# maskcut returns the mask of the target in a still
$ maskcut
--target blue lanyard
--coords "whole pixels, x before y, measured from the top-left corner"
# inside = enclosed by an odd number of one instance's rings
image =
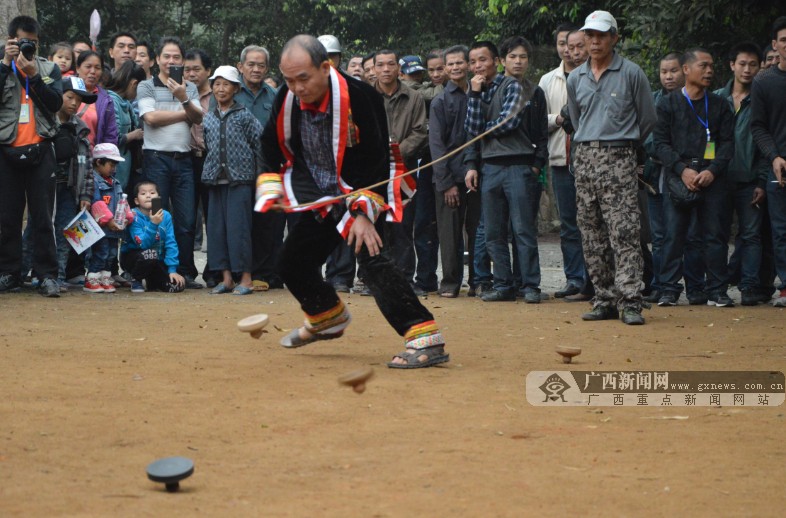
[[[29,99],[29,78],[26,74],[25,77],[25,95],[26,93],[25,100]],[[12,68],[14,73],[16,74],[18,73],[15,61],[12,61]]]
[[[704,96],[705,102],[705,108],[706,120],[702,119],[696,111],[694,106],[691,100],[686,91],[685,87],[683,87],[682,92],[688,103],[692,109],[695,115],[698,120],[706,130],[707,138],[708,143],[711,139],[711,135],[708,122],[709,122],[708,100],[708,96],[706,92]]]

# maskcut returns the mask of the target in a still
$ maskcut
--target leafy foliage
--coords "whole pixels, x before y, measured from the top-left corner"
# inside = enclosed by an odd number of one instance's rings
[[[259,44],[269,47],[274,57],[288,38],[297,33],[334,34],[341,40],[347,54],[388,47],[408,53],[418,53],[480,38],[497,41],[512,34],[522,34],[544,49],[537,55],[539,67],[548,68],[557,63],[553,50],[553,29],[564,20],[580,24],[591,11],[601,8],[612,12],[620,24],[624,53],[653,73],[659,57],[670,51],[699,45],[720,56],[735,42],[751,39],[765,45],[769,41],[768,28],[774,18],[786,12],[786,0],[762,2],[740,2],[736,0],[514,0],[206,0],[102,0],[98,5],[95,0],[37,0],[45,43],[86,37],[90,12],[97,6],[104,22],[100,42],[105,48],[111,34],[119,30],[130,30],[142,38],[154,41],[164,34],[178,34],[187,45],[203,47],[221,64],[235,63],[244,45]]]

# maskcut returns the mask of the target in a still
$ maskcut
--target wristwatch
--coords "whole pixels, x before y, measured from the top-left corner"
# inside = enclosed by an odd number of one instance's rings
[[[190,103],[191,100],[190,99],[186,99],[186,100],[181,102],[181,105],[185,107],[186,106]]]

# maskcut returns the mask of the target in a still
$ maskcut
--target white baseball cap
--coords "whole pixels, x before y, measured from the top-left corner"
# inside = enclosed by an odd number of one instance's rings
[[[322,35],[317,38],[322,44],[325,48],[328,54],[341,53],[342,49],[338,38],[333,35]]]
[[[230,82],[237,84],[241,83],[239,71],[236,67],[224,65],[217,67],[214,73],[209,79],[211,82],[220,77]]]
[[[609,12],[599,10],[591,13],[585,20],[585,24],[580,30],[584,31],[587,30],[593,30],[601,32],[608,32],[612,29],[618,32],[618,26],[616,20]]]
[[[101,159],[107,159],[116,162],[124,162],[125,160],[121,155],[117,146],[111,143],[99,143],[93,149],[92,157],[94,160]]]

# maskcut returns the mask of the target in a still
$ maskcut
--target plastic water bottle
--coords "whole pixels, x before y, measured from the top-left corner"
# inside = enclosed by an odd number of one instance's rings
[[[114,217],[114,221],[119,229],[124,229],[126,224],[126,213],[128,209],[127,194],[122,194],[122,198],[118,201],[115,212]]]

